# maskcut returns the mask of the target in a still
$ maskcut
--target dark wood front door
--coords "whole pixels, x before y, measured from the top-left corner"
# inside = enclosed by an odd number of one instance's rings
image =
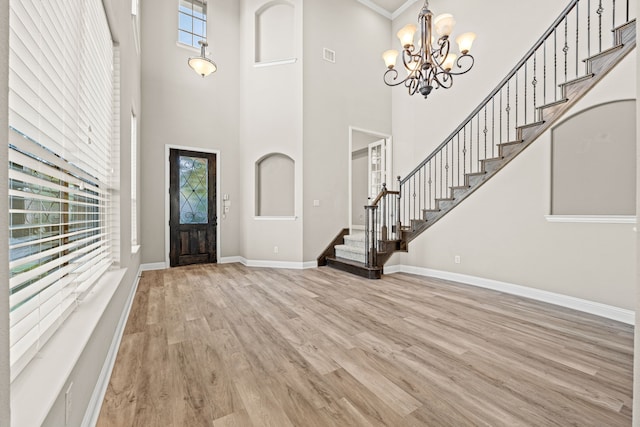
[[[170,149],[170,266],[177,266],[200,263],[217,263],[216,232],[217,219],[216,212],[216,154],[203,153],[184,150]]]

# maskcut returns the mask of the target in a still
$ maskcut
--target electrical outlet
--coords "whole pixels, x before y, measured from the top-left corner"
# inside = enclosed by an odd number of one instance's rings
[[[279,253],[279,249],[278,246],[274,246],[274,250],[273,248],[275,254],[278,254]]]
[[[461,262],[461,257],[458,255],[457,254],[454,258],[454,263],[456,264],[460,264]]]
[[[69,420],[71,415],[72,401],[72,389],[73,383],[70,383],[65,393],[65,426],[69,426]]]

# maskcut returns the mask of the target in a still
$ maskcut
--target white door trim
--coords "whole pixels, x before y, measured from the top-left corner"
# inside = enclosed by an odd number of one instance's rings
[[[170,217],[170,170],[169,157],[171,149],[186,150],[204,153],[216,154],[216,215],[217,219],[216,224],[216,262],[220,261],[220,210],[221,188],[220,184],[221,170],[221,159],[220,150],[196,147],[185,146],[170,144],[165,144],[165,159],[164,163],[165,177],[165,219],[164,223],[165,233],[165,268],[169,268],[170,264],[169,254],[170,250],[170,229],[169,225]]]
[[[392,155],[393,151],[392,149],[393,145],[391,135],[354,126],[349,126],[348,153],[348,220],[349,228],[353,229],[352,217],[353,213],[352,202],[352,161],[353,139],[353,133],[356,132],[364,133],[378,138],[382,138],[386,140],[387,155],[386,156],[388,165],[387,176],[393,181],[393,159]],[[396,181],[387,183],[387,188],[391,190],[394,189],[395,183]]]

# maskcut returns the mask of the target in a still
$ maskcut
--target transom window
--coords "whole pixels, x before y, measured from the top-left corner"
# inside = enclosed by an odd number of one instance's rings
[[[178,41],[183,44],[195,47],[200,49],[199,41],[204,41],[206,37],[207,5],[206,0],[179,0],[179,10]]]

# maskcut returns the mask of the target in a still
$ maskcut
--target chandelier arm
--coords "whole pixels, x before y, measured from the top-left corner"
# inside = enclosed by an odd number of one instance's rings
[[[461,69],[461,71],[453,71],[453,70],[448,73],[451,75],[460,75],[465,74],[471,70],[474,66],[475,60],[473,56],[469,54],[465,54],[457,58],[455,62],[456,67]],[[463,59],[468,63],[465,68],[462,63]],[[467,59],[471,61],[469,63]]]
[[[421,85],[420,82],[421,79],[417,77],[408,77],[405,81],[405,85],[408,89],[408,93],[412,96],[413,95],[419,90]]]
[[[433,63],[438,70],[438,73],[448,73],[442,66],[450,52],[450,43],[448,39],[449,38],[441,37],[438,42],[438,48],[433,49],[432,53]]]
[[[437,86],[433,85],[436,89],[441,87],[444,89],[448,89],[452,87],[453,83],[453,77],[450,73],[444,72],[437,72],[439,73],[434,73],[432,78],[433,82],[437,84]]]
[[[414,70],[417,66],[411,66],[411,64],[419,63],[421,66],[421,56],[419,52],[414,54],[412,49],[403,49],[402,61],[404,68],[410,70]]]
[[[436,47],[432,49],[432,55],[436,55],[439,57],[446,58],[450,50],[450,41],[448,37],[447,36],[443,36],[438,39]]]
[[[396,80],[398,80],[398,71],[394,68],[390,68],[384,73],[383,78],[384,83],[389,86],[398,86],[405,83],[408,79],[409,77],[402,79],[396,82]]]

